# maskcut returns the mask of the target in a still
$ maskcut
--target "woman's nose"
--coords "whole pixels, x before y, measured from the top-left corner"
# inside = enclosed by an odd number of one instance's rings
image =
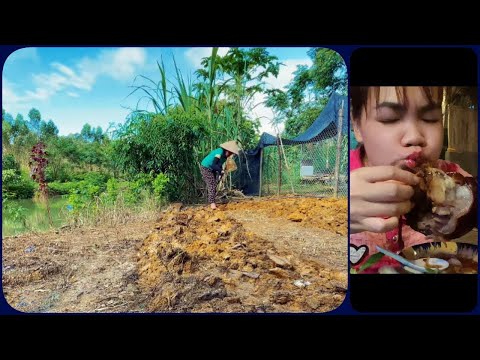
[[[414,120],[412,121],[407,121],[405,125],[405,130],[404,135],[402,141],[403,146],[425,146],[425,138],[423,132],[421,128],[418,120]]]

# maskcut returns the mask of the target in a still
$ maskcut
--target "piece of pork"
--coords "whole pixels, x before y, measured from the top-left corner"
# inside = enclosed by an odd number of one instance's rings
[[[419,185],[415,187],[415,192],[412,198],[415,206],[406,216],[406,223],[414,229],[428,236],[439,237],[448,240],[457,238],[471,231],[473,227],[477,226],[477,180],[472,177],[465,177],[459,173],[444,172],[428,163],[423,163],[410,170],[421,179]]]

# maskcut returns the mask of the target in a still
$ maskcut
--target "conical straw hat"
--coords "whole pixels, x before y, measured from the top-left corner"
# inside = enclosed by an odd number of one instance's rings
[[[234,141],[229,141],[220,145],[220,147],[233,153],[237,155],[239,154],[239,149],[237,143]]]

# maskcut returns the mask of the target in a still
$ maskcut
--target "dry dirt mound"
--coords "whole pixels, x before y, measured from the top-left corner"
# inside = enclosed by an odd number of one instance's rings
[[[267,212],[269,216],[285,218],[291,221],[298,222],[303,225],[323,229],[335,233],[346,236],[348,232],[348,215],[347,217],[348,204],[346,198],[334,199],[298,198],[292,198],[280,199],[271,197],[269,198],[253,199],[236,203],[230,203],[224,208],[228,210],[261,210]]]
[[[5,298],[12,307],[24,312],[85,313],[186,312],[324,312],[335,308],[343,301],[347,284],[346,257],[346,237],[331,232],[341,226],[329,227],[329,231],[314,227],[314,215],[308,212],[316,205],[307,206],[303,214],[301,204],[306,205],[307,199],[286,199],[286,205],[275,201],[262,199],[221,205],[222,211],[211,212],[202,207],[180,211],[180,206],[174,206],[157,221],[132,221],[126,224],[52,230],[47,233],[32,233],[2,239],[2,283]],[[290,215],[296,211],[307,216],[300,222]],[[326,213],[319,218],[327,218],[331,210],[329,206],[324,206]],[[276,215],[272,216],[271,205],[277,206]]]
[[[299,253],[277,248],[273,243],[245,230],[241,223],[227,216],[225,212],[219,211],[214,212],[203,209],[187,209],[182,211],[177,207],[166,212],[156,226],[157,231],[147,237],[138,254],[139,284],[143,291],[150,292],[152,298],[148,306],[149,311],[166,312],[324,312],[332,310],[339,306],[344,299],[347,285],[347,272],[332,268],[319,261],[303,256]],[[252,202],[248,201],[243,204],[231,204],[222,207],[240,209],[244,206],[251,208]],[[264,206],[257,202],[256,207],[269,206],[270,202]],[[288,203],[285,208],[295,205]]]

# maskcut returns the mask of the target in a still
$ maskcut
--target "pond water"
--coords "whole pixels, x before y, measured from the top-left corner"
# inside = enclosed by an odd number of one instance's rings
[[[2,205],[2,237],[17,235],[29,231],[44,231],[51,228],[45,203],[38,203],[31,199],[23,199],[19,200],[8,200],[12,207],[18,210],[14,211],[17,216],[7,211]],[[49,199],[50,210],[53,226],[53,228],[57,228],[67,223],[68,212],[67,205],[67,197],[57,196]]]

